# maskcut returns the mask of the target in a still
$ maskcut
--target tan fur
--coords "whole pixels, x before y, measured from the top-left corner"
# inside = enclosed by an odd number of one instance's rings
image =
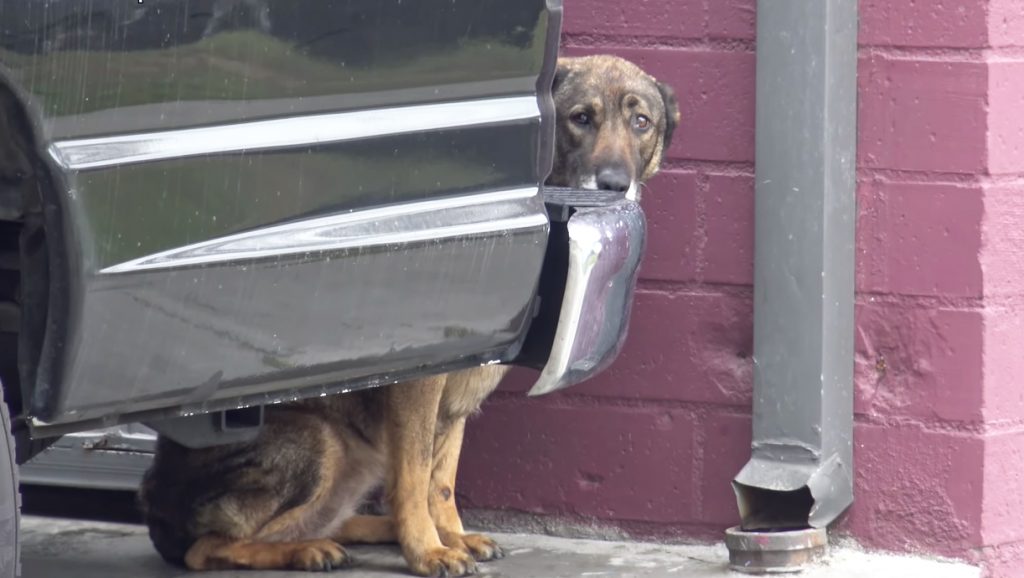
[[[293,542],[255,542],[231,540],[216,536],[205,536],[197,541],[186,556],[186,566],[193,570],[219,570],[243,568],[256,570],[265,569],[288,569],[312,571],[327,571],[347,565],[351,560],[345,551],[337,542],[325,539]]]
[[[465,532],[455,501],[458,463],[468,415],[474,415],[508,370],[503,366],[485,366],[368,390],[266,408],[266,422],[254,442],[192,451],[161,437],[153,465],[143,481],[140,497],[153,544],[164,558],[195,570],[243,568],[266,569],[329,570],[351,562],[341,544],[398,542],[411,571],[424,576],[461,576],[474,573],[477,561],[503,557],[502,549],[489,537]],[[671,91],[626,61],[611,56],[561,60],[554,88],[559,127],[555,167],[548,184],[574,186],[604,163],[624,168],[637,183],[655,174],[679,116]],[[358,506],[372,489],[383,484],[390,509],[389,516],[354,515]],[[586,130],[566,124],[569,115],[584,108],[595,120]],[[635,129],[636,114],[646,114],[655,125],[648,131]]]
[[[356,515],[346,521],[341,529],[333,538],[341,544],[358,543],[368,544],[391,543],[397,542],[397,531],[393,520],[390,516]]]

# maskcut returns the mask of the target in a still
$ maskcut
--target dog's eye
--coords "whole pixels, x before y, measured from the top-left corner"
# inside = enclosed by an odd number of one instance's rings
[[[591,120],[590,115],[585,112],[579,112],[570,116],[570,120],[574,123],[581,126],[586,126],[590,124]]]
[[[633,124],[634,128],[641,131],[645,131],[651,127],[651,120],[647,117],[643,115],[637,115],[634,119]]]

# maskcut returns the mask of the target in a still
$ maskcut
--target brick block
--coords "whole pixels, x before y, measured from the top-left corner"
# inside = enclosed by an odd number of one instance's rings
[[[984,273],[985,295],[1006,297],[1024,295],[1024,182],[1016,180],[1010,183],[993,183],[985,186],[984,214],[984,235],[980,261]]]
[[[910,183],[868,181],[860,183],[858,204],[857,286],[860,291],[930,296],[981,297],[985,291],[980,258],[984,209],[983,193],[980,185],[963,185],[943,183]]]
[[[753,40],[756,32],[756,0],[716,0],[707,3],[707,32],[710,38]]]
[[[1024,460],[1024,431],[1018,430],[990,435],[985,438],[984,459],[984,484],[982,508],[982,535],[984,545],[997,545],[1024,541],[1024,530],[1020,523],[1020,513],[1024,508]]]
[[[750,285],[753,280],[753,256],[754,212],[753,177],[744,175],[709,175],[703,187],[698,181],[698,174],[690,171],[666,171],[653,178],[643,198],[648,221],[648,245],[641,270],[641,277],[645,279],[686,282],[694,281],[723,284]]]
[[[994,47],[1011,46],[1024,46],[1024,8],[1019,0],[989,0],[988,5],[989,13],[988,26],[989,44]]]
[[[859,40],[862,45],[920,47],[938,48],[943,47],[958,48],[985,47],[988,36],[985,3],[980,1],[958,2],[947,2],[940,0],[924,0],[913,2],[886,0],[859,0],[860,13]]]
[[[701,521],[715,525],[722,530],[739,523],[739,514],[735,494],[730,483],[748,461],[751,454],[752,421],[749,415],[716,412],[708,416],[701,424],[702,430],[698,432],[698,436],[704,436],[699,442],[703,449],[701,485],[701,500],[698,506]]]
[[[646,279],[688,281],[696,277],[701,231],[698,225],[698,188],[697,173],[690,171],[663,171],[649,182],[642,199],[648,222],[648,242],[640,273],[641,277]]]
[[[591,380],[570,389],[570,393],[611,397],[706,402],[749,407],[752,378],[752,306],[750,297],[715,294],[682,293],[678,294],[641,290],[636,296],[628,338],[618,359],[606,370]]]
[[[984,413],[985,421],[991,424],[1006,423],[1020,423],[1024,416],[1024,388],[1021,383],[1024,378],[1024,352],[1021,347],[1024,343],[1024,301],[1019,298],[1006,301],[999,305],[990,305],[985,309],[984,364]]]
[[[989,131],[988,135],[989,159],[989,170],[993,173],[1016,173],[1024,172],[1024,117],[1021,113],[1024,108],[1024,60],[995,60],[989,62]]]
[[[842,527],[867,546],[888,550],[934,553],[961,557],[980,545],[983,440],[979,437],[958,433],[928,431],[916,426],[882,426],[858,424],[855,429],[855,502]]]
[[[985,172],[987,165],[987,68],[984,62],[896,59],[875,54],[861,59],[859,77],[859,165],[866,168],[929,171],[975,174]]]
[[[519,403],[499,402],[486,405],[482,418],[471,420],[460,470],[459,495],[463,507],[511,509],[535,513],[568,514],[611,520],[635,520],[662,523],[686,522],[693,519],[693,416],[687,411],[614,407],[553,407],[541,401]]]
[[[704,0],[678,0],[672,3],[656,0],[641,0],[625,3],[620,0],[581,0],[564,4],[563,34],[595,34],[633,37],[638,36],[685,38],[698,38],[703,37],[705,17]]]
[[[605,53],[613,53],[632,61],[659,79],[673,87],[677,95],[681,112],[681,123],[668,153],[669,158],[740,162],[752,162],[754,158],[754,128],[755,58],[752,52],[705,50],[629,48],[591,48],[569,47],[563,53],[572,56]]]
[[[856,413],[872,416],[900,416],[968,422],[980,422],[982,418],[982,362],[984,318],[981,312],[950,309],[926,309],[902,303],[883,304],[871,301],[870,297],[861,299],[856,311],[855,367]]]
[[[697,278],[700,282],[747,285],[753,284],[754,234],[754,181],[752,176],[742,175],[712,175],[708,177],[707,193],[703,203],[706,241],[701,252],[702,266]]]

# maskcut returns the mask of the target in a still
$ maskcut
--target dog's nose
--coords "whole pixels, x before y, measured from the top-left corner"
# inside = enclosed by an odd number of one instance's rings
[[[598,171],[596,180],[598,189],[619,192],[627,191],[630,187],[632,179],[625,169],[617,167],[607,167]]]

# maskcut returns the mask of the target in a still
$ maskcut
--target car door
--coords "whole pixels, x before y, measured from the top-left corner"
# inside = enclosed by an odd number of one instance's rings
[[[33,113],[51,178],[44,198],[50,269],[46,338],[36,352],[32,413],[40,426],[79,425],[101,417],[105,424],[264,403],[394,381],[423,372],[510,359],[521,343],[530,320],[549,227],[539,189],[551,165],[552,120],[548,93],[557,43],[561,2],[540,0],[346,0],[298,3],[282,0],[163,0],[91,2],[17,0],[0,4],[0,74]]]

